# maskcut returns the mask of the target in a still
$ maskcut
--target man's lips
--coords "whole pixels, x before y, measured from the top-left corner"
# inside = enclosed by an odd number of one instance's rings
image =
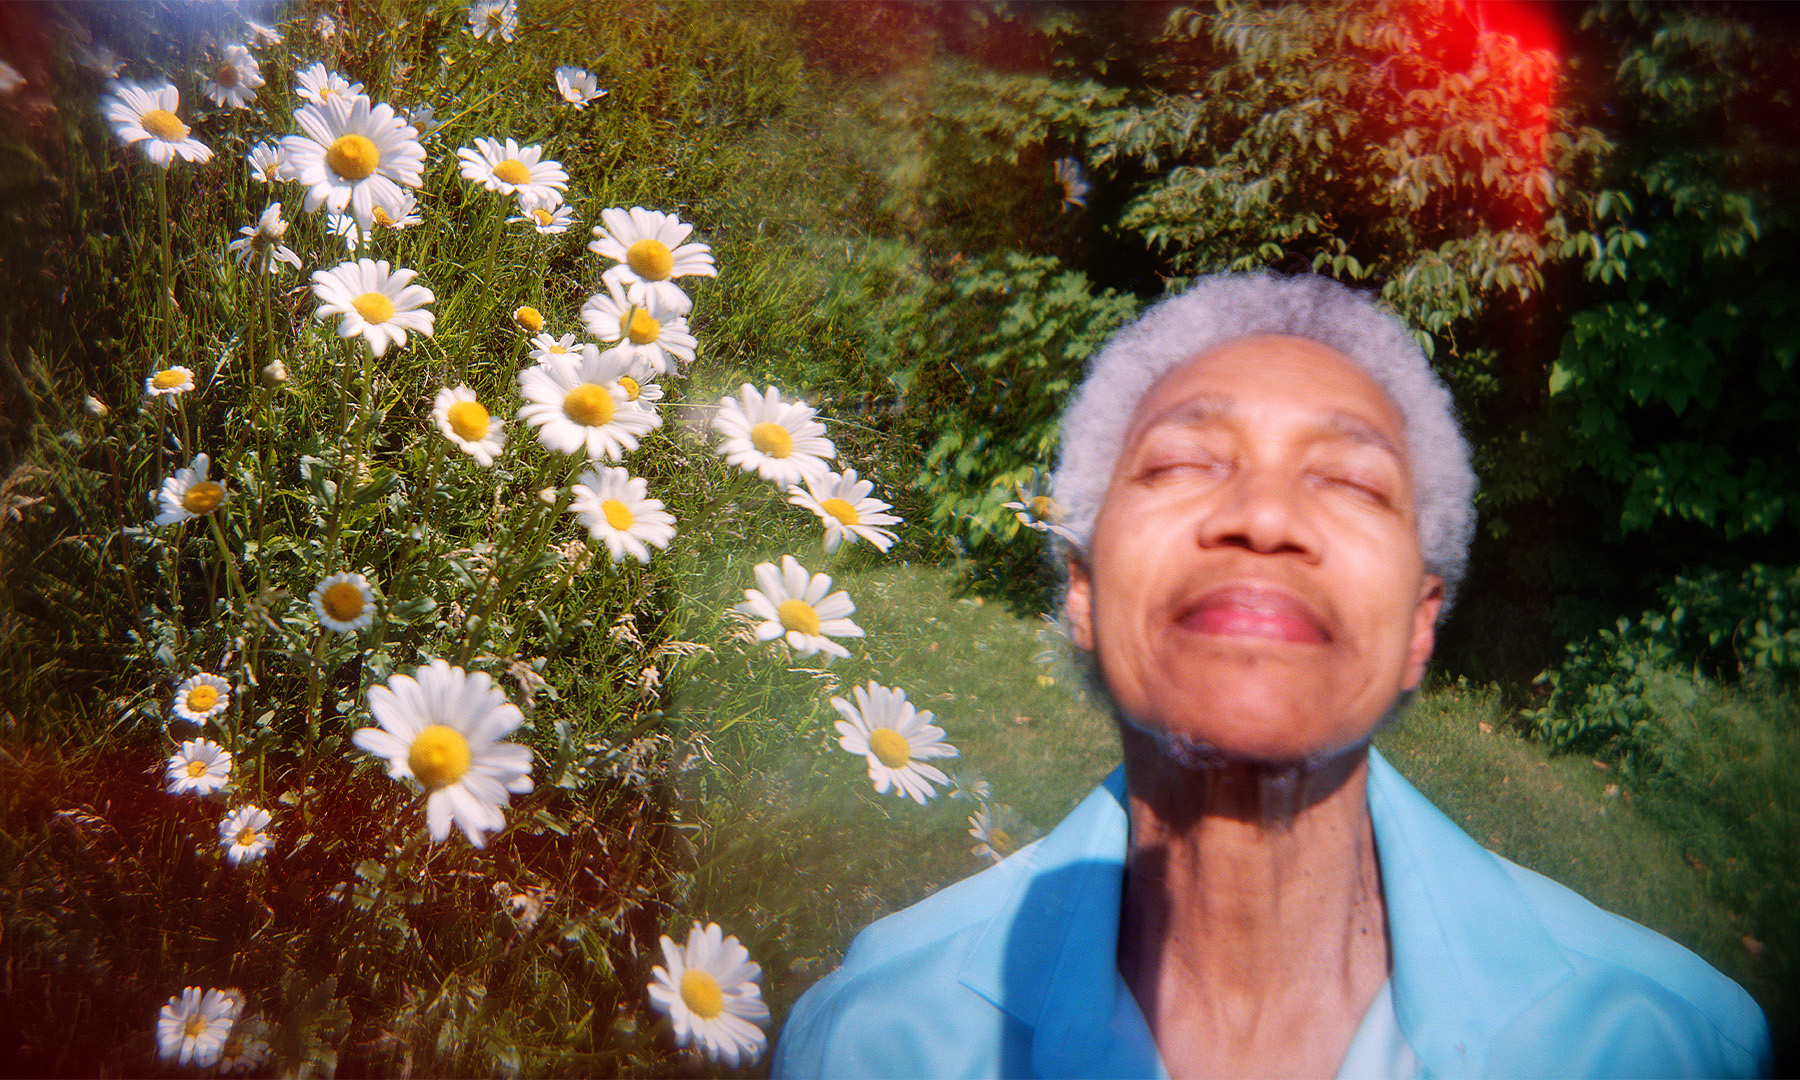
[[[1246,584],[1232,584],[1210,590],[1184,609],[1177,621],[1181,627],[1192,632],[1209,635],[1262,638],[1297,644],[1326,644],[1332,639],[1323,619],[1307,604],[1293,593],[1275,587]]]

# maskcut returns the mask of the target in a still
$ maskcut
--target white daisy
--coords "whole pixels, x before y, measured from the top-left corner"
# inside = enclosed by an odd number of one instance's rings
[[[521,202],[519,214],[506,220],[510,223],[522,223],[530,225],[539,235],[555,235],[565,233],[570,226],[578,221],[571,206],[566,204],[547,209],[542,206],[528,206]]]
[[[196,386],[192,370],[184,366],[173,365],[156,372],[144,380],[145,393],[150,397],[165,396],[173,397],[193,390]]]
[[[426,138],[439,126],[437,122],[434,108],[428,104],[421,104],[411,108],[404,114],[407,121],[418,130],[420,140]]]
[[[218,828],[221,846],[225,847],[228,860],[234,866],[260,859],[273,847],[273,839],[267,829],[272,819],[268,812],[253,805],[246,805],[236,809],[221,821]]]
[[[1019,500],[1000,504],[1005,508],[1014,510],[1016,519],[1023,525],[1035,531],[1054,533],[1074,543],[1078,539],[1072,531],[1057,523],[1061,515],[1060,509],[1050,494],[1050,476],[1033,467],[1026,482],[1014,486]]]
[[[558,66],[554,72],[554,81],[560,96],[578,110],[606,95],[609,91],[599,88],[596,77],[585,69],[573,66]]]
[[[320,103],[300,106],[293,115],[304,134],[283,136],[281,143],[289,174],[308,188],[304,207],[311,212],[323,205],[331,212],[349,212],[365,230],[373,223],[374,208],[384,206],[391,217],[397,217],[402,186],[420,187],[425,153],[415,129],[398,117],[387,103],[375,104],[361,94],[350,96],[333,94]]]
[[[985,804],[968,819],[970,826],[968,832],[977,842],[971,849],[971,853],[998,863],[1036,838],[1037,830],[1028,824],[1010,806]]]
[[[539,309],[528,305],[515,309],[513,316],[515,323],[522,329],[529,333],[536,334],[542,332],[544,325],[544,317]]]
[[[618,379],[619,384],[625,389],[628,401],[634,402],[649,408],[663,399],[663,390],[655,380],[656,375],[660,373],[658,369],[633,356],[629,351],[620,347],[615,347],[599,354],[601,363],[622,367],[625,372]]]
[[[577,344],[575,334],[566,334],[559,337],[546,332],[534,334],[530,342],[529,356],[534,362],[543,363],[558,357],[579,358],[590,352],[597,353],[597,349],[585,344]]]
[[[184,740],[179,751],[168,760],[165,771],[167,793],[177,795],[190,793],[202,796],[210,795],[224,787],[232,771],[233,759],[231,753],[218,744],[206,739]]]
[[[253,145],[246,155],[252,179],[264,184],[280,182],[289,179],[286,173],[286,163],[278,142],[264,141]]]
[[[835,723],[843,750],[866,757],[869,775],[878,793],[885,794],[891,790],[924,806],[935,794],[934,783],[946,783],[948,778],[940,769],[926,763],[926,759],[959,756],[959,751],[943,741],[944,730],[932,724],[933,714],[929,711],[917,711],[901,689],[884,687],[872,680],[864,687],[852,687],[856,705],[835,696],[829,702],[845,718]]]
[[[524,716],[482,672],[468,673],[439,659],[410,676],[396,675],[368,692],[368,709],[380,728],[360,728],[352,737],[357,747],[388,760],[389,776],[416,781],[429,795],[426,811],[428,829],[436,842],[446,839],[453,819],[476,847],[484,846],[485,834],[505,828],[502,807],[510,803],[509,794],[532,791],[530,748],[497,741],[520,726]]]
[[[992,788],[990,782],[983,777],[977,769],[970,768],[962,770],[948,770],[949,795],[950,799],[964,799],[984,804],[991,798]]]
[[[221,1076],[253,1072],[268,1060],[271,1050],[268,1040],[269,1032],[267,1023],[258,1016],[253,1015],[240,1019],[224,1043],[217,1066]]]
[[[655,965],[648,993],[655,1008],[669,1017],[679,1046],[696,1042],[709,1057],[730,1067],[755,1062],[766,1048],[766,1034],[759,1028],[771,1018],[757,983],[762,970],[735,936],[725,937],[716,922],[703,927],[695,921],[684,950],[665,934],[659,939],[667,966]]]
[[[606,544],[614,563],[621,562],[627,553],[642,563],[648,564],[650,556],[646,543],[665,550],[676,533],[674,516],[664,509],[662,501],[647,496],[647,481],[642,478],[632,478],[624,467],[585,470],[572,488],[573,500],[569,508],[587,528],[591,537]]]
[[[245,25],[255,43],[261,45],[279,44],[284,40],[283,36],[277,28],[259,23],[253,20],[245,19]]]
[[[256,225],[243,227],[238,230],[241,238],[230,243],[229,250],[234,252],[240,265],[248,266],[256,262],[257,268],[275,274],[281,264],[286,263],[298,270],[303,268],[301,261],[293,250],[280,243],[287,233],[288,225],[281,217],[282,203],[276,202],[267,207]]]
[[[160,526],[196,518],[216,510],[226,500],[226,492],[222,484],[209,480],[210,459],[205,453],[195,455],[188,467],[181,469],[165,480],[157,495],[160,512],[153,520],[153,524]]]
[[[421,223],[421,217],[416,211],[417,201],[413,191],[403,189],[392,208],[377,204],[372,213],[372,226],[366,232],[360,228],[355,218],[349,214],[327,214],[327,224],[329,231],[344,238],[347,250],[353,252],[366,241],[371,241],[377,228],[404,229]]]
[[[231,700],[231,688],[229,683],[221,677],[208,673],[199,673],[188,678],[177,687],[172,707],[177,715],[196,724],[202,724],[213,717],[222,713],[229,707]]]
[[[220,63],[209,78],[201,86],[202,93],[220,107],[233,108],[247,108],[256,97],[255,90],[265,85],[256,59],[244,45],[232,44],[223,49]]]
[[[800,482],[805,476],[822,474],[829,469],[824,460],[835,456],[835,446],[824,437],[825,427],[815,419],[816,411],[803,401],[783,402],[779,391],[771,386],[761,395],[749,384],[743,384],[738,397],[722,397],[720,413],[714,418],[714,426],[724,437],[719,449],[729,462],[784,487]]]
[[[217,1062],[229,1033],[237,1018],[240,1003],[237,997],[216,989],[207,989],[203,995],[200,987],[191,986],[169,1000],[161,1009],[157,1025],[158,1055],[163,1060],[175,1060],[179,1065],[209,1068]]]
[[[477,137],[474,146],[457,150],[461,175],[466,179],[480,184],[488,190],[510,196],[516,195],[534,207],[552,208],[560,204],[567,188],[568,174],[558,161],[542,158],[542,146],[521,146],[511,137],[503,143],[493,139]]]
[[[746,602],[736,606],[735,610],[760,621],[753,632],[759,642],[783,638],[798,656],[810,656],[823,651],[828,666],[834,657],[848,657],[849,651],[829,638],[834,637],[863,637],[863,631],[848,619],[856,611],[846,592],[829,593],[832,578],[822,573],[810,575],[792,556],[783,556],[779,571],[773,563],[759,563],[754,572],[760,589],[745,589]]]
[[[371,625],[376,611],[376,605],[372,587],[364,575],[352,572],[339,572],[323,578],[310,594],[310,603],[323,626],[338,633],[354,633]]]
[[[491,416],[467,385],[439,390],[434,403],[433,419],[442,434],[485,468],[491,465],[504,444],[503,421]]]
[[[321,104],[334,96],[353,97],[363,95],[364,90],[363,84],[351,81],[339,74],[326,68],[324,62],[318,61],[296,74],[297,92],[302,99],[315,104]]]
[[[633,304],[627,297],[623,281],[602,280],[607,292],[591,295],[584,303],[579,316],[590,334],[607,342],[616,342],[656,370],[674,375],[681,363],[692,362],[698,344],[682,315],[665,307],[650,295],[644,304]]]
[[[789,503],[806,508],[818,515],[825,529],[824,550],[834,553],[843,541],[862,538],[885,554],[897,538],[895,533],[881,526],[899,524],[902,519],[885,512],[891,509],[890,504],[872,497],[873,483],[867,480],[860,480],[855,469],[848,469],[842,474],[827,472],[818,477],[805,477],[806,490],[794,485],[789,488]]]
[[[672,214],[635,207],[628,210],[613,207],[602,211],[603,226],[595,226],[588,248],[603,257],[619,261],[604,273],[603,278],[616,278],[626,285],[628,297],[637,304],[654,295],[663,308],[675,314],[686,314],[693,306],[686,294],[670,279],[685,276],[716,276],[717,270],[708,245],[683,242],[693,228]]]
[[[431,290],[411,283],[416,271],[404,268],[390,271],[389,262],[362,259],[312,273],[313,292],[322,302],[314,318],[322,320],[334,315],[343,316],[337,332],[345,339],[361,334],[376,357],[383,356],[390,341],[404,347],[408,329],[431,337],[436,317],[422,306],[436,300]]]
[[[514,40],[518,24],[518,19],[515,0],[476,0],[469,9],[470,30],[479,40],[492,41],[498,38],[510,43]]]
[[[661,418],[652,411],[629,401],[612,365],[603,363],[593,350],[579,356],[557,355],[518,374],[521,391],[528,402],[519,409],[518,416],[538,429],[538,439],[548,448],[568,455],[585,451],[590,459],[605,457],[615,461],[637,446],[639,437],[661,425]]]
[[[89,46],[76,44],[74,54],[77,62],[89,70],[105,78],[115,78],[127,61],[104,44]]]
[[[175,87],[166,83],[145,88],[128,81],[118,81],[103,106],[103,113],[113,124],[118,136],[125,145],[139,144],[152,163],[167,169],[176,155],[189,162],[202,163],[212,160],[212,151],[190,135],[190,128],[176,116],[180,96]]]

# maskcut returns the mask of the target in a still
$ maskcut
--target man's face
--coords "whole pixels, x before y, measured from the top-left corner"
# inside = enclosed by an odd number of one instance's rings
[[[1078,647],[1096,652],[1104,679],[1130,723],[1177,745],[1210,749],[1232,758],[1281,761],[1330,755],[1366,741],[1401,693],[1419,684],[1431,651],[1443,583],[1423,570],[1402,420],[1384,391],[1346,357],[1309,339],[1272,335],[1233,340],[1173,370],[1146,395],[1134,416],[1094,529],[1087,566],[1071,562],[1068,612]]]

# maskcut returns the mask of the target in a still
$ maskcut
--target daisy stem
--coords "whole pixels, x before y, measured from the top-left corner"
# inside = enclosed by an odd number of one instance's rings
[[[487,612],[510,593],[531,570],[543,548],[555,520],[556,508],[546,506],[539,500],[534,499],[531,515],[508,535],[504,544],[496,546],[491,557],[489,574],[485,576],[473,610],[464,626],[476,628],[466,634],[456,665],[466,666],[479,640],[488,634]],[[531,535],[525,544],[515,546],[512,542],[528,530]],[[499,569],[504,563],[516,567],[516,572],[504,573]]]
[[[157,306],[161,314],[161,338],[159,356],[166,367],[173,327],[173,297],[172,240],[167,191],[169,169],[165,167],[155,170],[154,190],[161,233],[161,280]],[[156,364],[153,360],[153,371]]]
[[[227,580],[236,599],[240,619],[249,618],[249,601],[220,523],[218,513],[206,515],[215,542],[219,560],[225,569]],[[239,752],[238,735],[238,713],[246,706],[240,696],[238,708],[233,710],[230,725],[230,749],[235,758]]]
[[[337,542],[341,525],[344,505],[349,496],[345,485],[353,485],[357,462],[357,444],[353,444],[350,460],[346,465],[340,456],[340,469],[325,541],[325,557],[324,576],[329,576],[335,571],[338,553]],[[337,415],[334,432],[340,439],[350,434],[348,418],[348,395],[343,391],[340,379]],[[365,366],[365,382],[367,373]]]
[[[755,474],[747,470],[740,469],[725,489],[701,507],[685,531],[694,536],[706,535],[706,527],[722,506],[735,502],[751,485],[757,478]]]

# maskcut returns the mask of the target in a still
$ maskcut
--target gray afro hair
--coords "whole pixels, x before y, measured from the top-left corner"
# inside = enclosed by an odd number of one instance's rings
[[[1202,276],[1184,293],[1163,299],[1117,333],[1094,358],[1073,402],[1064,415],[1059,461],[1054,478],[1054,495],[1077,557],[1084,558],[1129,426],[1144,395],[1166,374],[1188,361],[1232,340],[1261,335],[1295,335],[1334,349],[1354,362],[1384,390],[1403,419],[1413,483],[1419,536],[1425,567],[1445,582],[1445,613],[1466,570],[1468,548],[1474,530],[1476,481],[1451,394],[1406,326],[1368,297],[1320,275],[1280,277],[1265,272]]]

